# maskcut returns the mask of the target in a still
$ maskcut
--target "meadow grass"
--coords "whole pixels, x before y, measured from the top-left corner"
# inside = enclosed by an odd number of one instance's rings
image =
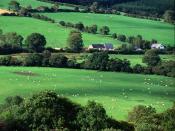
[[[130,17],[119,15],[98,14],[90,13],[81,13],[67,12],[64,12],[60,13],[45,13],[43,14],[57,21],[62,21],[71,22],[75,23],[80,22],[84,23],[86,25],[91,25],[95,24],[99,26],[100,27],[104,26],[108,26],[110,28],[111,32],[112,33],[123,34],[129,36],[133,36],[142,35],[143,37],[143,39],[150,40],[155,39],[162,43],[166,45],[174,45],[175,43],[174,36],[175,38],[174,29],[174,25],[169,24],[161,21],[157,21],[142,19]]]
[[[120,120],[126,120],[128,111],[130,111],[134,106],[139,105],[150,105],[156,108],[160,113],[173,105],[172,104],[175,99],[175,79],[167,77],[162,76],[150,75],[141,75],[135,74],[119,73],[105,72],[81,70],[69,69],[50,68],[26,67],[0,67],[0,103],[4,102],[4,99],[8,96],[20,95],[24,97],[30,96],[34,93],[44,90],[53,90],[59,94],[59,95],[67,97],[74,101],[83,105],[87,103],[88,100],[94,100],[100,103],[104,106],[107,111],[108,115]]]
[[[130,61],[132,67],[133,66],[137,64],[140,64],[144,66],[146,66],[146,64],[142,62],[143,55],[110,55],[111,58],[113,58],[126,59]],[[175,55],[160,55],[160,57],[162,61],[166,61],[175,60]]]
[[[25,38],[32,33],[36,32],[39,33],[43,34],[46,37],[47,41],[47,47],[66,47],[67,45],[67,39],[69,34],[71,30],[75,30],[74,29],[61,27],[62,26],[58,26],[58,24],[55,24],[44,21],[39,20],[31,18],[25,17],[18,17],[4,16],[0,16],[0,30],[1,28],[4,32],[16,32],[21,35]],[[93,43],[113,43],[115,47],[119,46],[123,43],[106,36],[96,34],[98,35],[95,35],[86,33],[82,33],[83,41],[84,41],[84,45],[87,47]]]

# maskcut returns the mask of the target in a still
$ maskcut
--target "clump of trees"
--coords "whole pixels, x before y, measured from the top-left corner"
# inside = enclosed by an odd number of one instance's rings
[[[6,33],[4,34],[1,29],[0,38],[0,54],[8,54],[12,53],[21,52],[22,50],[23,44],[22,46],[23,39],[24,38],[20,35],[14,32]]]
[[[134,108],[131,112],[128,113],[128,120],[129,122],[133,122],[135,125],[135,129],[139,131],[152,130],[161,131],[165,131],[163,130],[169,131],[174,130],[175,126],[174,119],[175,121],[175,106],[167,110],[162,113],[156,113],[156,109],[150,106],[144,106],[140,105],[135,107]]]
[[[9,10],[15,11],[19,11],[21,7],[19,2],[18,2],[14,0],[13,0],[9,2]]]
[[[45,36],[38,33],[33,33],[27,37],[25,41],[25,43],[29,50],[33,52],[42,52],[44,50],[46,43],[46,38],[44,37]]]
[[[25,99],[19,96],[12,97],[8,97],[3,105],[0,106],[0,121],[2,121],[2,126],[6,130],[89,130],[96,131],[108,128],[118,129],[130,131],[134,131],[134,126],[126,122],[124,127],[123,122],[119,122],[107,116],[106,112],[102,105],[94,102],[93,101],[89,101],[86,106],[83,107],[73,102],[66,98],[61,97],[52,91],[44,91],[39,93],[35,94],[29,98]]]
[[[126,60],[114,59],[110,59],[108,53],[106,52],[96,52],[94,53],[87,58],[84,63],[84,68],[89,69],[99,70],[104,71],[112,71],[121,72],[119,71],[124,72],[132,72],[132,70],[130,66],[130,62]]]
[[[23,44],[23,42],[24,38],[20,35],[15,32],[5,33],[4,34],[2,30],[0,32],[0,54],[5,54],[20,53],[24,51],[27,52],[43,52],[45,48],[46,42],[46,38],[41,34],[37,33],[33,33],[28,36],[27,37],[25,40],[25,44]]]
[[[159,55],[158,54],[157,50],[148,50],[147,52],[146,50],[144,57],[143,58],[143,62],[147,64],[149,66],[154,66],[158,65],[159,62],[160,64],[161,59]]]
[[[163,16],[164,20],[167,22],[171,23],[175,23],[175,11],[173,10],[166,10]]]

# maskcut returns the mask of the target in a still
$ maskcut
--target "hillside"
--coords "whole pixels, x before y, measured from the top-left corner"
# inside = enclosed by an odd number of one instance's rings
[[[147,14],[152,15],[160,15],[165,14],[163,13],[167,10],[174,10],[175,8],[174,4],[175,6],[174,0],[137,0],[135,1],[125,2],[118,4],[113,5],[113,8],[115,8],[122,11],[127,12],[139,14],[144,15],[149,15]]]
[[[44,90],[52,90],[56,91],[59,95],[64,96],[70,98],[74,101],[79,103],[83,105],[89,100],[95,100],[95,101],[103,104],[109,115],[120,120],[126,120],[127,115],[130,110],[136,105],[142,104],[143,105],[151,105],[156,108],[159,112],[163,111],[170,107],[175,97],[174,78],[164,77],[163,76],[147,75],[130,74],[122,73],[104,72],[94,71],[78,70],[70,69],[46,68],[26,67],[0,67],[0,104],[8,96],[19,95],[27,97],[34,93]],[[30,75],[28,72],[32,73],[34,75]],[[10,83],[13,82],[13,84]]]
[[[90,25],[97,24],[99,28],[103,26],[109,26],[109,27],[111,31],[110,33],[113,34],[111,33],[123,34],[129,36],[133,36],[142,35],[143,38],[149,40],[156,39],[160,42],[166,45],[172,45],[175,43],[174,38],[174,34],[173,25],[166,23],[158,21],[155,21],[143,19],[134,18],[120,15],[113,15],[99,14],[89,13],[85,15],[84,13],[76,13],[70,12],[72,13],[61,12],[63,13],[46,13],[42,14],[45,15],[57,21],[58,22],[63,20],[67,22],[71,22],[76,23],[81,22],[85,24],[86,25]]]
[[[36,0],[15,0],[20,3],[21,6],[26,7],[30,5],[34,8],[38,7],[39,6],[45,6],[50,7],[54,4],[49,3]],[[0,3],[0,8],[4,9],[8,9],[8,3],[12,0],[1,0]],[[63,9],[69,9],[73,7],[68,6],[60,5],[60,8]]]
[[[93,3],[94,2],[99,2],[101,4],[105,5],[106,4],[110,5],[118,3],[126,2],[131,1],[136,1],[134,0],[39,0],[42,1],[53,1],[58,2],[69,3],[76,4],[89,5]]]
[[[65,47],[66,45],[68,36],[71,30],[74,30],[69,28],[64,28],[56,24],[50,23],[43,21],[31,18],[23,17],[16,17],[4,16],[0,16],[0,22],[1,20],[0,29],[1,29],[5,32],[16,32],[20,34],[24,37],[34,32],[40,33],[44,35],[46,37],[47,41],[47,46],[52,47]],[[86,47],[89,45],[93,43],[106,42],[110,42],[114,44],[116,46],[118,46],[122,43],[106,36],[105,37],[101,35],[96,35],[85,33],[81,33],[83,34],[83,38],[84,44]]]

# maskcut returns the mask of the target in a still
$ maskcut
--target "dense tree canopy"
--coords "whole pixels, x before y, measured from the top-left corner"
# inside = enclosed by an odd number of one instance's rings
[[[16,2],[18,1],[13,0],[11,2],[10,0],[9,6],[9,10],[16,11],[18,11],[20,8],[20,3]]]
[[[69,35],[68,42],[68,48],[69,48],[74,52],[78,52],[82,51],[84,45],[83,44],[82,34],[80,32],[76,31],[71,31]]]
[[[143,62],[149,65],[150,66],[155,66],[161,61],[160,57],[157,52],[156,50],[147,50],[149,51],[145,52],[145,54],[143,58]]]
[[[44,36],[38,33],[33,33],[27,37],[25,41],[25,43],[30,50],[36,52],[42,52],[43,51],[46,44],[46,40]]]
[[[18,96],[12,97],[8,97],[3,105],[0,105],[0,123],[3,122],[4,130],[13,131],[19,130],[20,131],[27,130],[25,131],[32,130],[50,130],[69,131],[80,130],[85,131],[89,130],[94,131],[98,131],[102,129],[109,128],[119,129],[123,130],[128,128],[128,131],[133,131],[134,127],[130,123],[125,122],[125,127],[123,127],[121,123],[108,117],[105,110],[102,105],[94,102],[88,102],[87,106],[83,107],[73,102],[66,98],[59,96],[55,92],[51,91],[42,91],[42,92],[35,94],[29,98],[25,99]],[[2,129],[0,125],[0,130]]]

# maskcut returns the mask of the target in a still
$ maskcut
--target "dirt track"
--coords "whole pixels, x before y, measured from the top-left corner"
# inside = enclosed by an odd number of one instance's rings
[[[1,9],[0,10],[0,14],[7,13],[12,13],[12,12],[7,10]]]

